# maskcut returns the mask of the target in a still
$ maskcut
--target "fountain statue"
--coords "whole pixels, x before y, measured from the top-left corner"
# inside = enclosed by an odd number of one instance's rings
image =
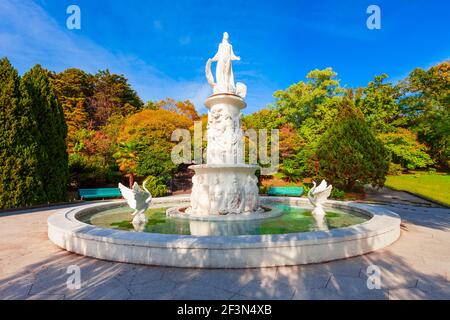
[[[213,94],[207,98],[205,105],[208,109],[206,164],[189,166],[196,172],[192,180],[193,186],[190,200],[191,206],[183,210],[183,214],[193,218],[198,217],[240,215],[250,215],[260,213],[257,179],[255,175],[258,166],[244,164],[244,136],[241,123],[242,111],[246,106],[245,99],[247,88],[242,82],[235,84],[232,66],[232,61],[240,60],[240,57],[236,56],[230,43],[228,33],[225,32],[216,54],[207,61],[205,71],[207,80],[213,89]],[[215,80],[211,70],[212,62],[216,62]],[[167,215],[177,215],[170,210]]]
[[[308,193],[308,198],[310,202],[314,207],[314,209],[312,212],[314,216],[325,216],[325,212],[323,208],[323,206],[327,200],[331,193],[332,189],[332,185],[327,186],[327,182],[325,180],[321,180],[323,181],[317,186],[315,181],[313,181],[313,188],[310,189]]]
[[[213,88],[213,94],[224,93],[229,93],[236,94],[244,99],[247,91],[245,84],[239,82],[234,85],[234,76],[232,68],[232,61],[239,61],[241,58],[236,56],[233,51],[232,46],[228,41],[229,36],[226,31],[223,35],[223,39],[219,46],[218,51],[215,56],[207,61],[206,68],[206,77],[208,82]],[[217,62],[216,71],[216,83],[214,80],[211,70],[211,66],[212,62]]]
[[[119,183],[119,188],[122,195],[126,200],[129,207],[135,210],[132,214],[133,218],[132,223],[136,231],[143,231],[143,229],[147,223],[148,219],[145,214],[146,211],[150,205],[152,198],[151,194],[145,186],[145,180],[143,184],[143,189],[135,182],[131,189]]]

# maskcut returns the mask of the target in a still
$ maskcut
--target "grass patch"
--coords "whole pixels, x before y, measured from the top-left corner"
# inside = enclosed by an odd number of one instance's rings
[[[406,191],[432,199],[450,206],[450,175],[438,173],[415,173],[413,174],[407,174],[396,176],[388,176],[385,185],[390,188],[401,191]]]

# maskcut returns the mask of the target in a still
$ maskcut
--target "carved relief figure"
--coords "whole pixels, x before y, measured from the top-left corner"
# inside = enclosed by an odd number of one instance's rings
[[[190,198],[191,208],[193,211],[196,211],[198,207],[198,201],[197,201],[200,197],[200,184],[199,179],[197,175],[195,175],[192,177],[192,181],[193,185],[191,194]]]
[[[222,206],[224,196],[224,192],[223,187],[220,180],[218,176],[214,176],[212,180],[212,185],[210,189],[211,210],[212,214],[223,214],[223,204]]]
[[[247,212],[251,212],[256,210],[258,206],[258,202],[259,190],[257,184],[257,180],[256,176],[247,176],[247,181],[245,185],[246,201],[245,211]]]
[[[204,176],[199,174],[197,182],[198,181],[199,188],[198,190],[199,196],[197,199],[197,214],[206,215],[208,215],[208,213],[210,209],[210,204],[209,197],[207,196],[209,192],[209,187],[207,182]]]
[[[239,213],[239,208],[241,204],[242,198],[241,189],[240,191],[238,180],[235,174],[232,177],[232,182],[230,186],[230,190],[229,194],[230,196],[228,201],[229,203],[228,207],[230,213]]]

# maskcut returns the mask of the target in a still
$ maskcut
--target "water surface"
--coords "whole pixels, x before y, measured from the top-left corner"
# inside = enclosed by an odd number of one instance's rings
[[[370,219],[365,216],[351,212],[335,209],[326,212],[326,216],[323,221],[317,221],[312,214],[310,209],[295,206],[276,204],[271,206],[282,210],[283,214],[279,217],[254,221],[215,222],[197,221],[193,221],[166,216],[166,211],[169,206],[164,208],[150,208],[146,213],[149,220],[146,226],[139,231],[151,233],[206,236],[251,235],[282,234],[304,232],[319,230],[328,230],[346,227],[362,223]],[[106,228],[110,228],[129,231],[136,231],[131,222],[132,218],[131,214],[133,210],[126,207],[121,207],[113,209],[107,210],[83,217],[81,221],[90,224]]]

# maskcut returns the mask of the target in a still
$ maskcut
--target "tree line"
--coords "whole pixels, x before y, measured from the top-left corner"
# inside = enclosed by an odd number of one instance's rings
[[[366,87],[353,89],[343,88],[335,72],[330,68],[312,71],[307,75],[306,80],[274,93],[275,103],[251,115],[245,117],[244,121],[248,127],[259,128],[280,128],[280,149],[282,156],[279,177],[289,181],[298,181],[306,177],[319,179],[324,178],[338,186],[348,190],[357,189],[367,182],[380,187],[384,184],[386,174],[397,174],[414,169],[429,170],[448,170],[450,155],[450,61],[445,61],[425,70],[418,68],[414,70],[404,79],[395,84],[387,81],[388,76],[384,74],[375,77]]]
[[[205,128],[207,116],[198,114],[191,101],[176,101],[169,98],[159,101],[143,102],[124,76],[104,70],[91,74],[79,69],[71,68],[58,73],[47,70],[37,65],[21,77],[5,57],[0,62],[0,122],[2,129],[0,136],[0,209],[66,200],[66,190],[84,187],[114,186],[120,181],[147,178],[155,196],[167,194],[169,181],[180,171],[180,166],[173,164],[169,155],[175,142],[170,141],[171,133],[178,128],[193,129],[194,121],[201,120]],[[325,178],[343,189],[354,189],[366,183],[383,185],[387,172],[393,174],[408,170],[433,168],[447,170],[449,166],[449,148],[450,63],[446,61],[426,70],[414,69],[407,78],[395,84],[388,82],[385,74],[377,76],[365,87],[352,90],[342,87],[336,73],[331,68],[311,71],[305,80],[274,93],[275,103],[243,118],[244,128],[280,129],[281,160],[279,177],[287,181],[295,182],[307,178]]]

